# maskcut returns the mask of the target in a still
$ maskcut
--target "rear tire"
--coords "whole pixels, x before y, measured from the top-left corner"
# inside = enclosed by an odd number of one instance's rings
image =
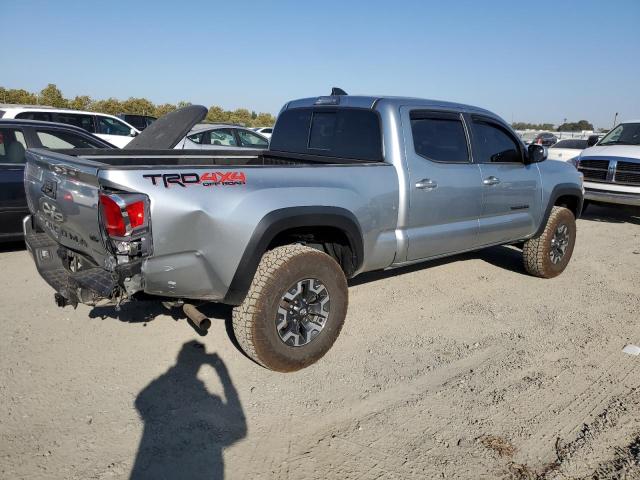
[[[301,245],[295,244],[275,248],[263,255],[246,297],[242,304],[234,308],[232,321],[234,333],[243,351],[252,359],[268,369],[283,372],[291,372],[307,367],[320,359],[333,345],[344,323],[348,304],[348,291],[345,275],[336,261],[326,253]]]
[[[529,274],[543,278],[553,278],[564,271],[572,255],[576,238],[576,224],[574,215],[568,208],[554,206],[551,212],[544,230],[540,236],[526,241],[523,248],[523,258],[525,268]]]

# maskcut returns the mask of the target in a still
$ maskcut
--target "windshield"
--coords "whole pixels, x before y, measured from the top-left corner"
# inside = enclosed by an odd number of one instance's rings
[[[640,145],[640,123],[625,123],[617,126],[600,141],[598,145]]]

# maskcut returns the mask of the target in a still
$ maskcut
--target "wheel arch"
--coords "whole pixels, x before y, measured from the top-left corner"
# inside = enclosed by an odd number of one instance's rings
[[[234,305],[240,305],[247,294],[261,258],[266,251],[277,246],[282,245],[285,238],[292,238],[290,234],[303,232],[321,232],[325,234],[331,230],[340,233],[348,244],[350,252],[352,265],[347,268],[339,261],[347,277],[351,276],[362,264],[364,257],[364,248],[362,231],[356,217],[348,210],[338,207],[315,206],[294,207],[275,210],[269,213],[262,218],[254,230],[241,258],[223,303]]]
[[[533,237],[537,237],[541,235],[548,221],[551,211],[554,206],[564,206],[570,209],[574,215],[576,219],[579,218],[582,211],[583,203],[583,196],[582,189],[578,185],[570,183],[563,183],[555,186],[552,191],[549,197],[542,220],[536,232]]]

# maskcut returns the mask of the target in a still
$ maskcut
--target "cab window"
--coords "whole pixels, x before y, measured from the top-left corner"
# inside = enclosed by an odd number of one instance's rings
[[[522,163],[523,160],[519,144],[512,135],[507,132],[505,128],[495,123],[476,119],[472,121],[472,130],[474,142],[474,157],[477,162],[484,163]]]
[[[466,133],[460,115],[455,113],[413,111],[410,115],[411,126],[415,152],[419,155],[432,161],[451,163],[466,163],[470,162]]]

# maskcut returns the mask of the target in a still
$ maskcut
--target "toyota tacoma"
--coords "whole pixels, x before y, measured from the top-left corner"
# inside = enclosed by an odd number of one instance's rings
[[[205,107],[191,106],[157,120],[122,150],[28,150],[25,185],[31,215],[24,219],[26,242],[41,276],[56,290],[55,298],[60,306],[151,299],[182,307],[195,324],[206,329],[206,319],[197,308],[203,301],[233,305],[232,328],[243,351],[257,363],[277,371],[295,371],[314,363],[329,350],[343,326],[348,306],[348,279],[367,271],[393,268],[501,244],[521,245],[527,272],[546,279],[560,274],[570,261],[576,238],[576,218],[580,215],[583,201],[582,176],[571,164],[545,161],[545,149],[538,145],[525,146],[506,122],[487,110],[460,104],[411,98],[351,96],[336,88],[331,95],[290,101],[280,111],[268,149],[248,153],[242,150],[180,151],[171,150],[206,113]]]

